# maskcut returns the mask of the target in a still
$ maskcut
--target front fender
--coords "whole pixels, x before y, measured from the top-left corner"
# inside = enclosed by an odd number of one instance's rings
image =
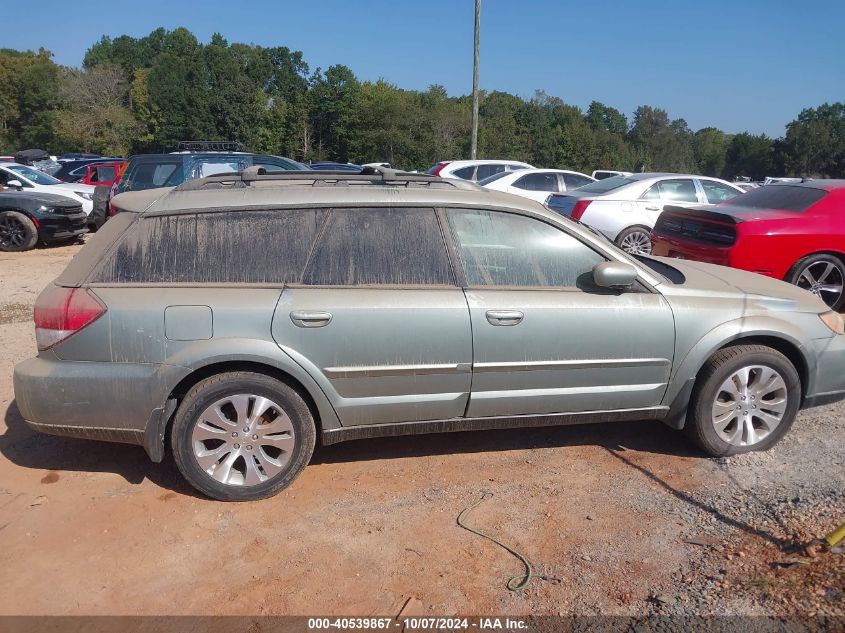
[[[804,362],[808,383],[805,387],[805,393],[811,393],[816,373],[816,356],[806,348],[807,334],[802,328],[788,321],[771,316],[759,315],[760,316],[742,317],[723,323],[711,330],[696,342],[676,364],[673,370],[669,386],[663,400],[663,405],[670,405],[676,410],[680,404],[675,402],[677,397],[685,391],[691,391],[689,383],[694,381],[703,365],[715,352],[729,344],[746,338],[761,337],[775,338],[789,344],[799,352]]]

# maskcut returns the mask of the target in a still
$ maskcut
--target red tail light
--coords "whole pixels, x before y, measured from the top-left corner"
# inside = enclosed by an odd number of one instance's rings
[[[584,213],[591,202],[590,200],[585,200],[581,199],[576,202],[572,210],[571,219],[580,221]]]
[[[439,176],[441,171],[448,165],[450,161],[446,161],[438,164],[436,168],[431,174],[431,175],[435,176]]]
[[[36,331],[36,339],[39,351],[43,351],[52,347],[94,322],[106,312],[106,307],[84,288],[67,288],[51,285],[40,294],[34,306],[34,319]]]

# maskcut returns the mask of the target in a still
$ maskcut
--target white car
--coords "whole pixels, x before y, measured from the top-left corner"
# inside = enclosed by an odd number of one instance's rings
[[[550,193],[556,193],[573,190],[590,183],[595,182],[594,178],[581,173],[567,170],[543,169],[521,169],[516,171],[505,171],[487,178],[479,182],[481,186],[493,190],[505,192],[533,199],[542,203],[547,199]]]
[[[432,166],[426,173],[430,175],[439,176],[445,178],[453,178],[473,181],[477,182],[502,172],[519,170],[534,167],[524,162],[505,160],[460,160],[458,161],[442,161]]]
[[[93,200],[94,186],[77,183],[65,183],[49,175],[31,167],[14,162],[2,162],[0,166],[0,187],[9,186],[13,187],[18,186],[24,191],[50,193],[60,195],[75,200],[81,204],[84,212],[89,215],[93,208]]]
[[[552,210],[595,229],[626,251],[633,254],[651,254],[651,231],[664,205],[685,206],[714,205],[744,193],[742,189],[728,182],[714,178],[693,175],[666,173],[638,173],[625,176],[617,176],[594,182],[571,192],[550,195],[546,203]]]

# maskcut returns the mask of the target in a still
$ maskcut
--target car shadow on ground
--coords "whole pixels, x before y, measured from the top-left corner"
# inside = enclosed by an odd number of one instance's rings
[[[0,436],[0,454],[17,466],[40,470],[58,470],[78,472],[101,472],[117,474],[132,484],[139,484],[146,478],[162,488],[193,496],[200,496],[181,477],[172,459],[165,458],[162,464],[153,463],[146,455],[143,448],[139,446],[46,435],[34,431],[25,424],[14,400],[5,411],[6,432]]]

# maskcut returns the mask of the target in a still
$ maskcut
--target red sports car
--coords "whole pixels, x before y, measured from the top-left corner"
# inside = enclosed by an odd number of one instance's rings
[[[665,207],[652,232],[653,254],[695,260],[743,269],[790,282],[810,291],[822,298],[826,304],[834,309],[842,309],[845,301],[845,180],[812,180],[799,183],[765,185],[712,207],[698,208]]]

